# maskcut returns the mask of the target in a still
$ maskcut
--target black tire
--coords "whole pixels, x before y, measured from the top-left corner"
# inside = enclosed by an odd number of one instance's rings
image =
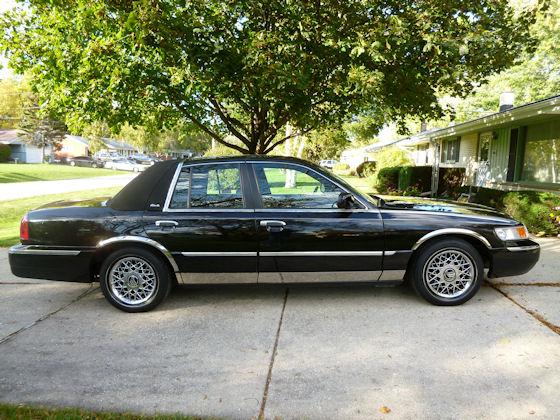
[[[459,305],[471,299],[480,289],[484,276],[484,264],[482,258],[476,249],[469,243],[460,239],[450,238],[433,242],[420,249],[419,254],[415,257],[410,273],[410,282],[417,294],[432,304],[443,306],[450,306]],[[454,279],[458,276],[465,276],[458,282]],[[460,266],[465,271],[460,273]],[[455,291],[455,287],[463,289]]]
[[[100,283],[101,289],[106,299],[115,307],[126,312],[145,312],[154,308],[164,300],[168,295],[171,289],[173,283],[170,271],[164,261],[158,256],[147,250],[136,247],[130,247],[115,251],[104,260],[100,270]],[[145,289],[138,287],[135,289],[129,287],[128,281],[130,280],[140,286],[140,281],[147,279],[149,277],[155,284],[148,294]],[[137,303],[132,299],[127,300],[125,296],[117,290],[119,287],[127,293],[132,289],[134,294],[137,291],[147,295],[142,298],[136,299]],[[122,285],[115,285],[111,283],[112,271],[113,269],[121,275],[127,275],[126,284],[124,279]],[[142,272],[131,271],[123,272],[125,264],[134,264],[134,263],[142,265]],[[150,272],[150,268],[153,272],[153,277]],[[145,286],[143,282],[141,286]]]

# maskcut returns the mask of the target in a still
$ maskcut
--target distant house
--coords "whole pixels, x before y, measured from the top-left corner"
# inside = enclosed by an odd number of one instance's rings
[[[515,107],[502,107],[501,111],[487,116],[439,129],[422,132],[416,135],[399,140],[400,145],[409,148],[416,165],[429,165],[434,167],[433,174],[432,191],[437,187],[439,167],[456,167],[465,169],[465,184],[507,190],[536,189],[554,191],[560,191],[560,95],[539,101]]]
[[[362,163],[368,161],[375,161],[375,153],[383,149],[383,148],[395,145],[400,141],[398,140],[392,140],[390,141],[374,143],[370,145],[364,147],[344,150],[341,154],[340,161],[349,165],[350,168],[354,170]]]
[[[42,148],[25,143],[18,134],[17,130],[0,130],[0,144],[5,144],[9,146],[11,150],[10,160],[23,163],[42,163],[43,153]],[[45,156],[48,156],[51,152],[51,148],[45,148]]]
[[[90,140],[84,137],[72,135],[66,135],[64,139],[61,143],[62,147],[56,154],[58,158],[66,157],[85,156],[89,156],[92,152],[90,146]],[[135,147],[127,143],[107,138],[101,138],[105,146],[99,151],[116,152],[122,156],[128,156],[134,154],[136,151]]]

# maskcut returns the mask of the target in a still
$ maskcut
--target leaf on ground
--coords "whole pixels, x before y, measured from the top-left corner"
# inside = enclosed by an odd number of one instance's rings
[[[380,412],[384,414],[387,414],[391,412],[391,409],[389,407],[385,406],[381,406],[379,409],[379,413]]]

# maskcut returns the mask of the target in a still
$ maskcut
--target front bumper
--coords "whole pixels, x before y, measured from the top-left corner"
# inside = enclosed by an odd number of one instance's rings
[[[491,259],[488,277],[492,278],[513,276],[525,274],[533,268],[538,261],[540,256],[540,248],[539,244],[531,240],[525,240],[516,242],[507,242],[505,248],[498,248],[491,250]]]
[[[91,282],[91,267],[93,251],[85,249],[51,248],[28,245],[17,245],[9,248],[9,262],[12,273],[18,277],[52,280],[79,282]]]

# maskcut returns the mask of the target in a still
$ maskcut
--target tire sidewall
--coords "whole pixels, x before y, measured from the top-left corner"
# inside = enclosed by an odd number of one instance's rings
[[[480,288],[484,278],[484,263],[478,251],[469,243],[460,239],[442,239],[427,245],[421,249],[414,263],[411,282],[416,292],[430,303],[443,306],[450,306],[459,305],[471,299],[477,293]],[[426,264],[434,255],[444,250],[455,250],[463,253],[472,261],[475,271],[475,276],[472,284],[466,293],[454,298],[447,298],[439,296],[433,293],[424,282],[424,273]]]
[[[112,305],[121,310],[128,312],[143,312],[148,311],[154,308],[166,298],[169,293],[172,284],[170,272],[165,263],[157,256],[151,252],[141,248],[130,247],[118,250],[112,253],[104,260],[100,270],[100,287],[105,297]],[[109,274],[114,265],[122,259],[128,257],[135,257],[140,258],[149,264],[154,270],[156,277],[156,291],[150,299],[140,304],[135,305],[127,304],[119,300],[113,293],[109,284]]]

